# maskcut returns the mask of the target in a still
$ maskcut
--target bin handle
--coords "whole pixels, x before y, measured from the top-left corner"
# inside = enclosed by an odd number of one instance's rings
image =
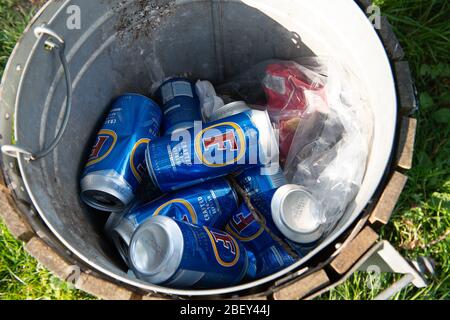
[[[11,157],[18,158],[21,153],[26,161],[34,161],[43,158],[53,151],[60,141],[67,127],[68,122],[72,106],[72,96],[73,92],[72,87],[72,81],[65,53],[65,43],[64,39],[51,29],[44,25],[34,28],[34,33],[36,37],[47,36],[45,43],[45,49],[48,51],[52,51],[56,48],[65,76],[66,88],[67,92],[66,97],[66,104],[63,122],[57,135],[49,146],[37,152],[33,152],[19,145],[5,145],[1,147],[1,152]]]

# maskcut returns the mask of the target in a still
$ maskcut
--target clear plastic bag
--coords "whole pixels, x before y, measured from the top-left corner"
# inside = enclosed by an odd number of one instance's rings
[[[292,144],[285,165],[285,174],[292,183],[301,185],[309,190],[317,199],[321,199],[324,210],[322,219],[325,234],[331,232],[342,216],[348,206],[355,198],[363,181],[372,138],[373,122],[373,117],[366,103],[362,97],[354,94],[361,91],[355,89],[359,84],[356,76],[348,73],[336,62],[328,66],[327,84],[325,86],[328,107],[328,111],[311,107],[308,117],[301,120],[294,135]]]

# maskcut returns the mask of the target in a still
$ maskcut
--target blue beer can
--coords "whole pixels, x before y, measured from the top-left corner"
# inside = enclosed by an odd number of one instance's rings
[[[156,99],[162,106],[164,114],[162,126],[164,135],[170,135],[176,131],[194,127],[194,122],[202,120],[200,108],[200,101],[195,88],[195,85],[186,78],[175,77],[164,81],[155,93]]]
[[[180,221],[164,216],[156,216],[148,220],[137,229],[133,235],[130,247],[130,267],[138,278],[147,282],[175,288],[194,288],[205,289],[236,285],[243,279],[252,268],[247,252],[243,245],[226,232],[211,228],[199,226]]]
[[[237,213],[239,206],[239,201],[236,192],[225,178],[219,178],[207,182],[203,184],[198,185],[169,194],[164,195],[152,201],[145,203],[137,203],[126,210],[121,214],[112,214],[106,225],[107,232],[111,237],[124,261],[127,262],[128,250],[132,235],[139,225],[154,216],[161,215],[198,225],[210,227],[218,229],[223,229],[233,214]]]
[[[262,214],[267,217],[271,215],[271,206],[270,206],[273,196],[278,188],[288,183],[283,173],[278,164],[274,164],[270,167],[258,167],[246,170],[234,175],[234,177],[239,185],[246,193],[249,197],[252,204]]]
[[[148,144],[146,155],[147,166],[152,180],[161,191],[165,192],[182,188],[201,183],[207,180],[223,176],[233,172],[269,163],[278,156],[278,147],[275,135],[270,120],[266,111],[251,110],[214,122],[208,123],[204,129],[199,126],[179,132],[177,138],[175,135],[162,137]]]
[[[97,136],[81,178],[81,199],[90,206],[101,211],[119,211],[124,209],[133,199],[139,186],[148,175],[145,160],[145,152],[148,142],[158,136],[162,113],[158,105],[150,99],[144,96],[136,94],[125,94],[115,100],[103,126]]]
[[[240,241],[248,251],[254,254],[256,261],[256,278],[261,278],[277,272],[295,263],[296,258],[290,254],[284,247],[267,232],[262,224],[256,220],[246,205],[242,204],[239,212],[233,215],[226,227],[225,231]],[[263,221],[264,225],[267,222]]]
[[[273,233],[291,247],[299,257],[303,257],[316,247],[323,233],[322,223],[320,219],[321,211],[321,206],[315,198],[301,186],[289,185],[281,169],[277,169],[275,164],[272,168],[255,168],[247,170],[235,175],[236,181],[248,195],[252,204],[264,217],[267,225]]]

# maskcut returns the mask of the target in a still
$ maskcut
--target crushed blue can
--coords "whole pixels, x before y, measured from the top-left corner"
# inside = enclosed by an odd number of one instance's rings
[[[163,192],[174,190],[197,184],[238,171],[258,166],[266,165],[278,156],[278,146],[273,128],[268,115],[266,111],[252,110],[206,124],[204,128],[196,127],[180,132],[178,137],[170,136],[163,137],[148,144],[146,155],[147,166],[153,183]]]
[[[134,198],[138,188],[148,175],[145,160],[145,151],[148,143],[159,135],[159,131],[162,115],[160,108],[155,102],[144,96],[136,94],[125,94],[115,100],[103,126],[97,135],[95,143],[90,154],[81,179],[81,199],[90,206],[101,211],[119,211],[124,209]]]
[[[107,232],[111,237],[124,261],[127,262],[128,250],[132,235],[139,225],[154,216],[168,216],[177,220],[203,226],[212,227],[218,229],[223,229],[233,214],[237,212],[239,207],[239,201],[236,192],[225,178],[218,178],[190,188],[180,190],[173,193],[164,195],[152,201],[145,203],[137,203],[120,214],[112,214],[106,225]]]
[[[242,204],[239,212],[233,215],[226,227],[225,231],[240,241],[248,251],[254,254],[256,262],[256,271],[255,278],[261,278],[273,274],[291,265],[296,262],[296,258],[285,249],[282,244],[278,242],[265,230],[264,225],[258,222],[245,204]],[[264,224],[267,222],[263,221]]]
[[[174,77],[164,81],[155,94],[156,99],[162,106],[164,116],[162,126],[163,135],[170,135],[179,130],[188,129],[193,127],[195,121],[202,121],[200,106],[200,101],[195,88],[195,85],[186,78]]]
[[[148,220],[135,231],[131,241],[129,258],[131,269],[138,278],[151,283],[176,288],[198,288],[203,289],[216,288],[238,284],[252,269],[247,251],[241,243],[225,232],[211,228],[198,226],[163,216],[156,216]]]

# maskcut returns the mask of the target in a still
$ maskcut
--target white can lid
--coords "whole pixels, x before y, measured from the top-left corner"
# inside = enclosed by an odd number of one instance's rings
[[[272,216],[274,222],[278,229],[282,232],[285,237],[297,243],[311,243],[316,241],[322,236],[323,232],[321,217],[322,213],[322,207],[318,201],[304,188],[297,185],[289,184],[281,187],[276,191],[271,202]]]

